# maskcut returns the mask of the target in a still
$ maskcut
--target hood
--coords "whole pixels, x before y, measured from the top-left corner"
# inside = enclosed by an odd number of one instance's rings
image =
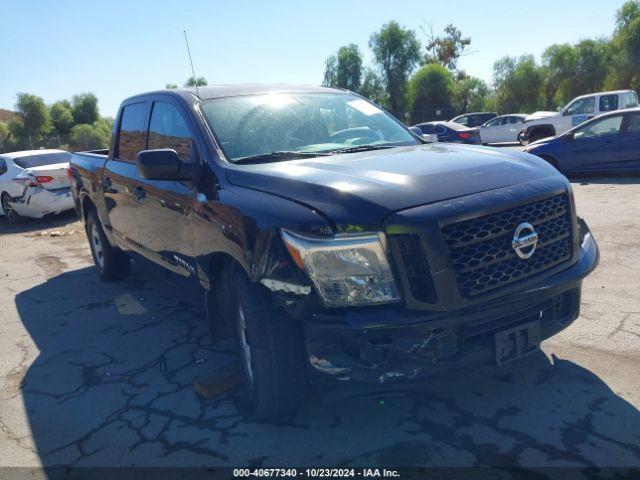
[[[229,166],[226,179],[233,185],[266,192],[304,204],[324,214],[341,230],[355,226],[367,229],[378,229],[386,216],[399,210],[526,182],[559,174],[556,170],[533,156],[521,152],[498,150],[493,148],[443,144],[433,144],[372,151],[265,164]]]
[[[538,111],[529,115],[525,118],[525,122],[542,119],[555,116],[559,116],[560,114],[559,112],[549,111]]]

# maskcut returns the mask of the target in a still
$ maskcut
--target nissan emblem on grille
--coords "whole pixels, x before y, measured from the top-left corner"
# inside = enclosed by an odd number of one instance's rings
[[[517,256],[522,259],[529,259],[535,251],[538,241],[538,235],[533,226],[530,223],[524,222],[517,226],[513,237],[512,246]]]

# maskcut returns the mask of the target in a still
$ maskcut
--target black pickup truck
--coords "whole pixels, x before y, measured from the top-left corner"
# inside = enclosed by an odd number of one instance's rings
[[[71,163],[72,189],[79,215],[83,218],[98,274],[105,280],[121,279],[128,273],[131,257],[160,267],[181,279],[188,292],[201,291],[214,338],[235,337],[244,374],[244,386],[256,414],[263,417],[294,411],[308,392],[345,388],[345,382],[379,391],[409,388],[445,368],[508,362],[538,350],[541,341],[568,326],[579,314],[582,279],[598,265],[598,248],[586,224],[576,216],[570,182],[545,161],[521,152],[448,144],[428,144],[379,107],[352,93],[330,88],[248,85],[153,92],[126,99],[117,113],[110,150],[74,154]]]

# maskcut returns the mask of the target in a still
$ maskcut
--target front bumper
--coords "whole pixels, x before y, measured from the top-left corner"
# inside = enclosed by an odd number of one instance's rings
[[[580,220],[580,248],[577,262],[560,272],[541,280],[533,287],[515,294],[490,300],[480,305],[454,311],[434,312],[417,312],[397,307],[385,307],[316,313],[304,322],[305,344],[311,382],[317,384],[334,379],[393,389],[393,385],[415,383],[441,370],[457,366],[471,367],[494,362],[494,336],[497,331],[540,319],[542,339],[548,338],[571,324],[579,315],[582,279],[597,266],[599,259],[598,247],[586,224]]]
[[[22,196],[13,198],[11,204],[20,216],[34,218],[40,218],[48,214],[57,214],[67,210],[73,209],[75,206],[74,200],[70,188],[65,188],[54,190],[48,190],[39,187],[31,188],[27,188]]]

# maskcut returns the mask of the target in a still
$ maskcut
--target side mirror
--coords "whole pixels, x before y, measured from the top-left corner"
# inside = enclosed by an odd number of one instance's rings
[[[416,135],[420,137],[422,137],[423,133],[421,129],[419,127],[413,126],[408,128]]]
[[[564,136],[567,141],[573,141],[575,137],[575,136],[574,132],[571,132],[564,135]]]
[[[137,155],[137,159],[136,163],[138,172],[144,179],[153,180],[162,180],[185,181],[193,180],[196,176],[200,168],[198,164],[193,164],[182,162],[178,156],[177,152],[172,149],[156,149],[140,151]]]

